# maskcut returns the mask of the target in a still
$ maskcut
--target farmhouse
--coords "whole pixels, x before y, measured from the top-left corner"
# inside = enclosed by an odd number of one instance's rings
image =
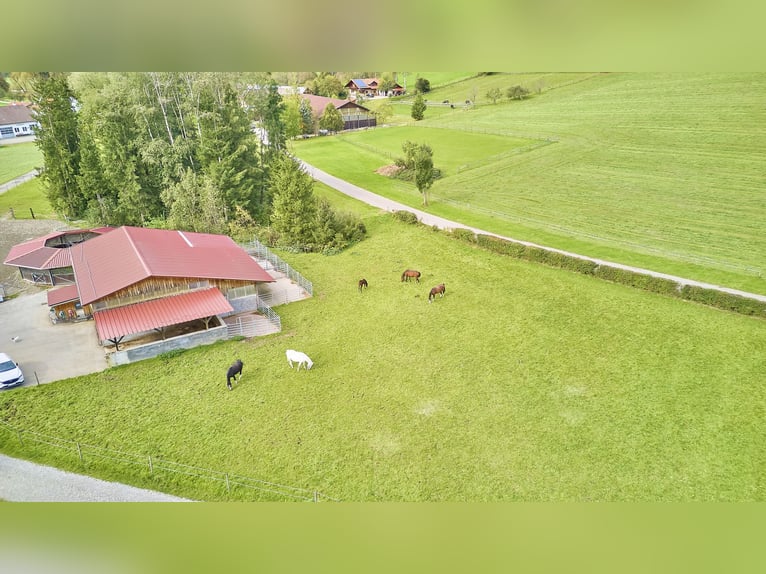
[[[373,113],[369,109],[350,100],[345,100],[308,94],[302,94],[301,97],[309,101],[313,113],[316,118],[321,118],[328,105],[333,105],[340,113],[343,119],[344,125],[343,130],[345,130],[376,126],[376,119]]]
[[[10,138],[33,135],[34,133],[33,129],[38,123],[33,119],[31,111],[28,105],[24,104],[15,104],[6,106],[0,106],[0,139]]]
[[[70,248],[74,245],[93,238],[112,230],[114,228],[104,227],[86,230],[76,230],[56,231],[42,237],[30,240],[13,246],[3,263],[18,268],[23,279],[33,283],[53,286],[74,283],[74,274],[72,269]]]
[[[405,90],[402,86],[396,83],[384,90],[380,88],[380,82],[378,78],[367,78],[363,79],[352,79],[344,86],[353,96],[362,95],[366,97],[385,96],[396,96],[404,94]]]

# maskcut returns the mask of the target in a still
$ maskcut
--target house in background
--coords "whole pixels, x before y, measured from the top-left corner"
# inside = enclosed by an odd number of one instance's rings
[[[332,104],[340,113],[344,122],[343,130],[363,128],[376,126],[376,120],[375,116],[369,109],[350,100],[345,100],[308,94],[302,94],[301,97],[309,101],[313,113],[316,118],[321,118],[327,106]]]
[[[34,135],[33,127],[38,124],[34,119],[29,105],[19,103],[6,106],[0,106],[0,139]]]
[[[380,80],[377,78],[367,78],[363,79],[351,79],[345,86],[351,95],[355,97],[360,94],[365,97],[386,96],[396,96],[404,94],[404,88],[397,83],[385,90],[380,89]]]

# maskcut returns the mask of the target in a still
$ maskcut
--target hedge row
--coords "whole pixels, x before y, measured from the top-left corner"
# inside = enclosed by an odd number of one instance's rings
[[[540,248],[513,242],[489,235],[475,234],[468,229],[458,228],[444,231],[449,236],[462,241],[478,245],[493,252],[597,277],[609,281],[664,295],[675,297],[734,312],[745,315],[766,318],[766,303],[711,289],[680,284],[672,280],[656,277],[618,268],[598,264],[594,262]]]

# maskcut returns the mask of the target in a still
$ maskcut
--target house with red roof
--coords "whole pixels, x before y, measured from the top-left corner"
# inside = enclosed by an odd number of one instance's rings
[[[395,82],[385,90],[381,89],[381,84],[379,78],[366,78],[362,79],[352,79],[344,86],[353,96],[362,95],[366,97],[385,96],[394,96],[403,95],[405,90],[402,86]]]

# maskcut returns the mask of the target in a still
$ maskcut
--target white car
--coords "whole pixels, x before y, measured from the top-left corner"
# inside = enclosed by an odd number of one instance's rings
[[[6,353],[0,353],[0,389],[12,388],[13,387],[18,386],[24,383],[24,377],[22,372],[17,363],[12,360]]]

